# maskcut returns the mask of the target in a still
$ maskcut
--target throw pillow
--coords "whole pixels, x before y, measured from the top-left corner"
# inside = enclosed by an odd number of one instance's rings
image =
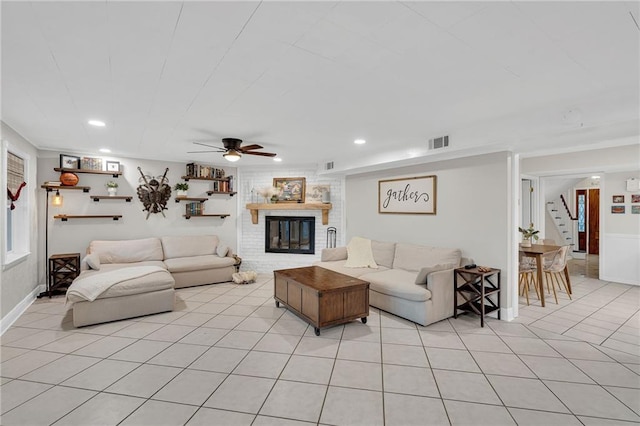
[[[91,253],[93,254],[88,254],[83,260],[87,265],[90,269],[99,270],[101,265],[99,255],[96,253]]]
[[[379,268],[374,259],[371,244],[371,240],[359,237],[353,237],[347,246],[347,260],[344,265],[345,267],[354,268],[362,267],[375,268]]]
[[[216,253],[219,257],[226,257],[229,251],[229,247],[226,245],[221,243],[217,246]]]
[[[416,278],[415,284],[420,284],[425,285],[427,282],[427,278],[428,274],[444,270],[451,269],[455,268],[455,265],[451,264],[439,264],[433,266],[425,267],[421,268]]]

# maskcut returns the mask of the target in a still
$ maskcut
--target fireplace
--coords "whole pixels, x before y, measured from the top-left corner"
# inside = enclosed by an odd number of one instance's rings
[[[265,252],[278,253],[315,254],[314,239],[315,241],[315,217],[275,216],[266,216],[265,243]]]

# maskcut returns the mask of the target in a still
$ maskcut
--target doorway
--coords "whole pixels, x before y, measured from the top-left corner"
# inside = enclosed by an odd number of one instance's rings
[[[587,222],[588,224],[588,254],[599,255],[599,240],[600,218],[600,202],[599,189],[595,188],[588,190],[588,214],[589,218]]]
[[[599,188],[591,188],[589,189],[575,189],[575,196],[577,223],[577,246],[573,250],[583,253],[599,255],[599,213],[600,205]]]

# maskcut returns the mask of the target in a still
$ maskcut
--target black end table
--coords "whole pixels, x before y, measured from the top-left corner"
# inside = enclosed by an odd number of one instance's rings
[[[53,292],[69,287],[73,281],[80,273],[80,253],[70,253],[66,254],[55,254],[49,257],[49,272],[47,293],[50,298]]]
[[[477,267],[469,269],[463,267],[454,269],[454,318],[457,318],[457,314],[458,310],[462,310],[480,315],[481,327],[484,327],[484,316],[492,312],[497,310],[498,319],[500,319],[500,278],[501,270],[494,268],[488,268],[488,271],[480,271]],[[489,297],[495,295],[496,303]],[[459,303],[458,295],[462,299]],[[462,281],[459,286],[459,279]]]

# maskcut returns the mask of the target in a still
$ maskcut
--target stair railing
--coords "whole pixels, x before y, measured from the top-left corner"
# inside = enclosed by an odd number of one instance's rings
[[[572,215],[563,194],[561,194],[560,197],[563,204],[567,212],[568,218],[574,221],[578,220],[577,214],[576,216],[574,216]]]

